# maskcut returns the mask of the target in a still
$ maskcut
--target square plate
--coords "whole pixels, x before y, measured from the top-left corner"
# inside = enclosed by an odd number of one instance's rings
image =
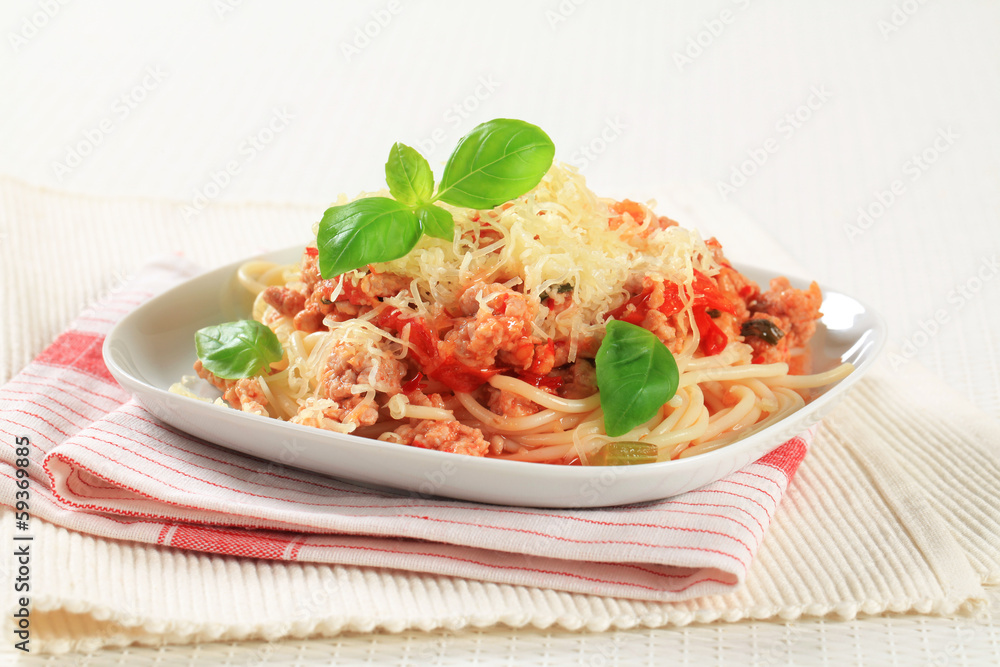
[[[823,315],[809,344],[812,372],[821,372],[849,361],[856,370],[843,380],[817,390],[818,395],[804,407],[776,423],[718,450],[679,460],[620,467],[563,466],[472,457],[346,435],[254,415],[169,392],[169,387],[191,372],[195,360],[194,333],[202,327],[249,317],[252,298],[235,277],[243,260],[196,277],[153,298],[124,317],[107,336],[102,353],[110,372],[146,409],[169,425],[212,443],[267,460],[360,483],[398,489],[405,492],[504,505],[556,508],[585,508],[652,501],[683,493],[716,481],[764,455],[820,420],[854,383],[870,368],[888,335],[883,320],[851,296],[824,288]],[[298,262],[302,245],[253,258],[284,264]],[[775,273],[741,265],[738,270],[764,286]],[[806,287],[809,282],[788,277],[795,287]]]

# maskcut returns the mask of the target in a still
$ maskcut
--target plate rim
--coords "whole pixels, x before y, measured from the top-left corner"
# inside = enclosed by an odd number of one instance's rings
[[[689,458],[613,468],[616,481],[621,482],[665,474],[680,475],[692,468],[700,468],[738,457],[743,451],[757,447],[769,431],[797,415],[806,422],[802,427],[803,431],[821,420],[827,406],[838,401],[875,363],[884,348],[888,338],[886,325],[882,316],[861,300],[851,295],[821,286],[825,302],[828,294],[846,297],[861,306],[863,314],[871,319],[871,325],[857,336],[853,344],[857,346],[868,334],[871,340],[852,373],[796,412],[750,436],[724,447]],[[154,296],[127,313],[107,333],[102,349],[104,361],[114,378],[140,403],[150,410],[134,387],[196,411],[207,407],[230,418],[247,419],[266,430],[288,429],[314,437],[319,433],[331,433],[313,427],[286,422],[239,411],[170,392],[134,375],[115,361],[111,349],[129,327],[172,293],[187,288],[195,281],[220,278],[220,288],[235,275],[235,269],[247,261],[268,260],[301,251],[303,243],[258,254],[192,276]],[[453,453],[413,447],[347,434],[336,434],[355,446],[373,447],[390,455],[404,452],[407,458],[414,456],[439,464],[451,461],[473,469],[494,469],[503,474],[515,474],[520,477],[566,479],[585,483],[607,472],[609,467],[563,466],[458,455]],[[733,267],[742,272],[787,277],[793,285],[813,282],[790,274],[744,263],[735,263]],[[288,464],[292,467],[350,482],[355,480],[321,470]],[[240,454],[262,458],[221,442],[209,442]],[[758,458],[780,447],[786,439],[765,448]],[[196,438],[203,439],[156,414],[158,418]],[[405,491],[391,482],[385,482],[386,486]],[[435,494],[454,498],[438,489]],[[344,442],[338,437],[331,442]]]

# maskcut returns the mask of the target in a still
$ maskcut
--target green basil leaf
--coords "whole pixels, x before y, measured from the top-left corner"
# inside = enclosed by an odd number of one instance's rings
[[[587,458],[587,465],[598,466],[633,465],[657,462],[659,451],[657,446],[651,443],[634,441],[621,441],[609,443],[600,448],[597,453]]]
[[[446,164],[436,199],[455,205],[476,209],[488,209],[520,196],[536,186],[551,166],[555,150],[553,142],[543,130],[536,126],[519,120],[495,119],[478,126],[462,138]]]
[[[452,241],[454,237],[454,218],[450,212],[438,206],[428,204],[417,208],[415,212],[423,228],[423,232],[429,236],[449,241]]]
[[[326,211],[320,223],[317,238],[319,268],[322,278],[328,279],[354,269],[360,268],[370,263],[388,261],[404,256],[415,246],[422,233],[421,223],[414,212],[407,206],[397,201],[382,197],[366,197],[342,206],[335,206]]]
[[[426,159],[414,149],[398,142],[392,146],[385,168],[386,180],[391,194],[398,201],[408,206],[413,206],[429,202],[433,196],[434,178],[431,169]]]
[[[607,324],[605,337],[595,357],[597,381],[607,434],[613,437],[622,435],[653,418],[662,405],[673,397],[678,387],[679,375],[673,355],[654,334],[638,326],[625,322],[613,320]]]
[[[270,364],[281,360],[283,356],[282,346],[274,332],[267,326],[255,320],[243,320],[202,328],[195,333],[196,352],[204,367],[213,374],[224,379],[235,379],[251,377],[261,374],[267,370]]]

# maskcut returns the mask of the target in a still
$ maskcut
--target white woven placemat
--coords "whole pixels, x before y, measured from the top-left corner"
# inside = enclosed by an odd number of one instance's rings
[[[925,479],[922,488],[912,477],[896,476],[892,445],[873,457],[867,454],[872,430],[856,428],[858,414],[880,419],[872,396],[935,382],[912,364],[894,373],[883,369],[849,396],[843,408],[823,428],[767,535],[744,589],[735,594],[672,604],[652,604],[387,571],[240,560],[90,538],[37,521],[39,555],[33,562],[35,628],[49,650],[92,649],[105,645],[312,636],[351,632],[453,629],[499,625],[598,631],[725,620],[833,615],[843,618],[885,612],[952,613],[984,595],[979,582],[1000,572],[990,534],[997,527],[995,514],[987,511],[970,533],[948,529],[954,518],[974,505],[975,495],[948,498],[949,477]],[[106,200],[63,195],[0,179],[1,219],[20,223],[20,266],[10,280],[32,280],[31,271],[45,272],[43,257],[52,247],[34,240],[55,237],[85,260],[76,264],[81,283],[121,261],[131,242],[175,234],[179,205],[139,200]],[[686,223],[717,229],[737,258],[750,253],[779,268],[790,260],[753,230],[753,223],[730,207],[719,207],[711,196],[688,194]],[[203,213],[204,241],[211,244],[238,231],[249,237],[301,212],[287,207],[217,207]],[[45,309],[15,290],[4,295],[5,308],[33,313],[43,329],[58,317],[69,297],[60,289],[48,291]],[[918,412],[905,413],[921,399],[914,395],[889,412],[891,424],[921,423]],[[944,409],[964,413],[970,426],[983,419],[958,398],[941,393]],[[992,492],[988,466],[971,487],[987,497]],[[878,434],[895,447],[911,437]],[[981,432],[1000,443],[987,419]],[[974,433],[961,446],[976,448]],[[0,528],[10,531],[11,522],[0,518]],[[19,349],[16,335],[9,350]],[[141,229],[129,225],[142,219]]]
[[[354,157],[380,154],[391,140],[426,138],[441,126],[450,142],[480,120],[507,113],[537,119],[558,136],[565,158],[600,135],[607,121],[620,118],[627,126],[588,166],[588,172],[620,195],[663,195],[663,183],[682,179],[721,180],[767,137],[781,138],[780,150],[732,197],[817,277],[868,301],[888,318],[894,340],[988,412],[1000,419],[1000,325],[994,308],[1000,281],[985,282],[960,308],[950,299],[1000,247],[996,158],[1000,145],[996,76],[998,7],[987,2],[897,3],[915,10],[895,17],[896,5],[852,1],[831,9],[791,2],[699,4],[657,2],[632,9],[609,3],[508,3],[502,13],[485,4],[454,2],[425,8],[403,2],[393,25],[349,64],[336,48],[384,4],[342,6],[319,2],[280,12],[264,3],[178,3],[160,8],[124,2],[65,3],[21,48],[0,50],[0,145],[0,171],[40,183],[97,193],[140,193],[189,201],[238,150],[247,133],[259,131],[279,104],[298,113],[294,125],[248,163],[220,199],[323,201],[337,191],[369,187],[379,161],[359,170]],[[619,652],[607,634],[559,635],[518,642],[524,631],[426,638],[421,633],[269,645],[176,647],[111,653],[101,661],[135,664],[250,663],[326,664],[329,655],[393,663],[442,654],[441,665],[457,654],[487,664],[656,664],[656,656],[669,655],[680,664],[998,664],[996,624],[922,617],[841,622],[733,625],[645,631],[631,644],[649,651]],[[113,270],[77,272],[50,301],[57,314],[43,317],[0,301],[0,317],[9,327],[0,338],[0,377],[20,367],[85,305],[120,284],[120,273],[158,251],[185,249],[199,261],[214,263],[287,242],[290,229],[252,227],[232,239],[196,225],[152,231],[138,218],[139,236],[127,234],[95,257]],[[114,132],[64,180],[57,179],[51,165],[111,111],[114,101],[141,83],[145,68],[159,65],[169,74],[124,121],[114,115]],[[907,190],[862,236],[848,238],[844,228],[895,179],[903,179]],[[681,71],[671,58],[728,7],[736,19]],[[915,154],[930,148],[939,128],[953,126],[960,139],[914,182],[903,169]],[[805,101],[811,87],[825,85],[833,96],[788,138],[774,124]],[[482,74],[501,84],[457,129],[441,115],[473,93]],[[5,2],[2,25],[16,35],[41,11],[36,0]],[[8,266],[40,256],[8,241],[22,230],[0,226],[0,249]],[[70,244],[54,244],[51,266],[62,267],[78,259]],[[523,35],[519,49],[482,49],[483,44]],[[941,310],[950,320],[929,337],[923,328]],[[25,243],[46,244],[49,237],[28,233]],[[37,282],[20,281],[15,288],[29,291]],[[464,29],[487,18],[482,30]]]

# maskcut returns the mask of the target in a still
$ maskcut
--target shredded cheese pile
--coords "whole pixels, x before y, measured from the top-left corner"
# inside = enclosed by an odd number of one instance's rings
[[[387,271],[412,278],[418,293],[409,307],[424,315],[428,299],[452,308],[465,288],[476,281],[521,285],[521,290],[542,302],[535,323],[539,335],[572,340],[603,330],[605,315],[630,297],[627,283],[635,290],[643,275],[688,286],[692,282],[694,268],[712,276],[719,271],[711,253],[697,233],[677,226],[661,228],[655,215],[647,210],[644,220],[634,220],[626,213],[617,229],[609,228],[613,200],[600,198],[586,187],[585,179],[573,167],[555,162],[538,186],[526,195],[486,212],[441,205],[455,216],[455,236],[452,242],[424,236],[412,251],[400,259],[373,266],[377,271]],[[560,287],[571,295],[572,306],[551,317],[544,299],[557,293]]]

